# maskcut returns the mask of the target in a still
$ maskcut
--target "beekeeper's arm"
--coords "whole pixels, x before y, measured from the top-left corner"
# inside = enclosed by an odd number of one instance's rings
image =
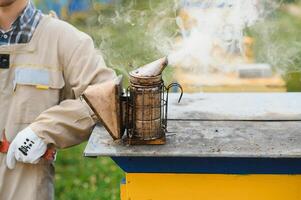
[[[63,67],[63,73],[65,80],[65,85],[63,93],[66,99],[58,105],[51,108],[42,113],[30,126],[17,135],[15,139],[12,143],[7,156],[7,164],[9,168],[13,168],[16,160],[28,163],[37,163],[40,157],[45,153],[47,144],[53,144],[59,148],[66,148],[81,143],[89,137],[95,122],[92,117],[93,113],[87,104],[79,99],[80,96],[88,86],[104,82],[105,81],[114,79],[116,76],[113,70],[107,68],[101,55],[96,52],[92,39],[83,33],[73,30],[75,35],[63,35],[60,42],[60,46],[58,54],[60,56]],[[26,155],[19,151],[21,146],[27,142],[31,142],[31,148],[27,149]]]
[[[75,42],[77,44],[67,52],[60,52],[63,55],[62,60],[64,66],[65,88],[64,94],[69,98],[61,103],[61,104],[43,112],[29,127],[41,138],[47,143],[51,143],[60,148],[66,148],[80,143],[88,138],[95,123],[92,118],[93,112],[89,109],[88,105],[79,99],[80,95],[85,91],[88,86],[104,82],[105,81],[114,79],[116,75],[112,69],[107,68],[103,60],[102,56],[95,51],[92,39],[88,35],[82,34],[79,40]],[[69,41],[68,44],[73,43]]]

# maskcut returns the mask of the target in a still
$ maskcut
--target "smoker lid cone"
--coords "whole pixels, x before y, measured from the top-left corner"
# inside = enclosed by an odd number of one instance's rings
[[[161,75],[162,72],[168,64],[168,60],[167,57],[163,57],[163,58],[157,60],[153,62],[143,66],[129,73],[131,77],[140,78],[155,77]]]
[[[89,86],[83,95],[84,98],[89,105],[107,130],[114,139],[119,139],[122,137],[121,130],[120,115],[121,117],[120,104],[120,95],[122,90],[121,88],[122,76],[119,77],[112,81],[108,81],[97,85]]]

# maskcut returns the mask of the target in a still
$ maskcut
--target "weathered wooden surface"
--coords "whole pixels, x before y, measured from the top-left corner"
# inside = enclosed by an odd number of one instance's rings
[[[97,127],[94,131],[86,148],[85,152],[85,156],[169,156],[210,157],[301,157],[301,122],[246,122],[198,121],[169,121],[169,132],[167,135],[167,145],[141,146],[130,146],[126,145],[121,142],[114,142],[107,132],[103,128]]]
[[[180,104],[176,103],[179,95],[174,94],[170,95],[168,119],[172,119],[213,120],[301,120],[301,93],[199,93],[195,94],[184,94],[183,98]]]
[[[96,127],[84,152],[85,156],[159,156],[170,157],[175,156],[179,157],[183,156],[196,157],[276,157],[301,157],[301,97],[300,93],[287,93],[285,94],[205,94],[185,95],[181,104],[176,104],[177,95],[171,95],[170,100],[169,117],[175,120],[169,120],[168,125],[167,144],[160,146],[128,146],[119,141],[114,142],[104,128]]]

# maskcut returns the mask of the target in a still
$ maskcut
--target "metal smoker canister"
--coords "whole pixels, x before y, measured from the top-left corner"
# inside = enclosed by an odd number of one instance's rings
[[[172,83],[166,87],[162,79],[162,72],[168,64],[168,58],[164,57],[130,72],[130,86],[125,90],[122,89],[122,77],[119,77],[114,80],[91,86],[85,91],[82,97],[87,102],[114,140],[121,139],[130,145],[160,145],[166,143],[165,133],[167,132],[168,95],[170,88],[177,87],[181,89],[181,94],[179,101],[181,100],[183,93],[182,87],[176,83]],[[127,136],[123,137],[125,132]]]
[[[163,82],[161,73],[160,71],[159,75],[151,76],[142,76],[137,70],[130,73],[130,81],[131,85],[130,88],[130,92],[132,115],[133,124],[132,131],[132,137],[142,140],[153,140],[161,138],[165,136],[165,128],[163,123],[164,117],[164,82]],[[167,59],[165,62],[161,63],[160,67],[162,71],[167,64]]]

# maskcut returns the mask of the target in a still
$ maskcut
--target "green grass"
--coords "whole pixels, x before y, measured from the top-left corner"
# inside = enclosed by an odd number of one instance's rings
[[[56,199],[61,200],[84,200],[82,199],[91,200],[116,200],[120,199],[119,196],[120,183],[124,174],[120,168],[109,158],[84,158],[83,153],[86,143],[82,144],[82,145],[65,150],[61,150],[57,156],[56,167],[56,174],[55,178],[56,184],[55,188],[56,190]]]

